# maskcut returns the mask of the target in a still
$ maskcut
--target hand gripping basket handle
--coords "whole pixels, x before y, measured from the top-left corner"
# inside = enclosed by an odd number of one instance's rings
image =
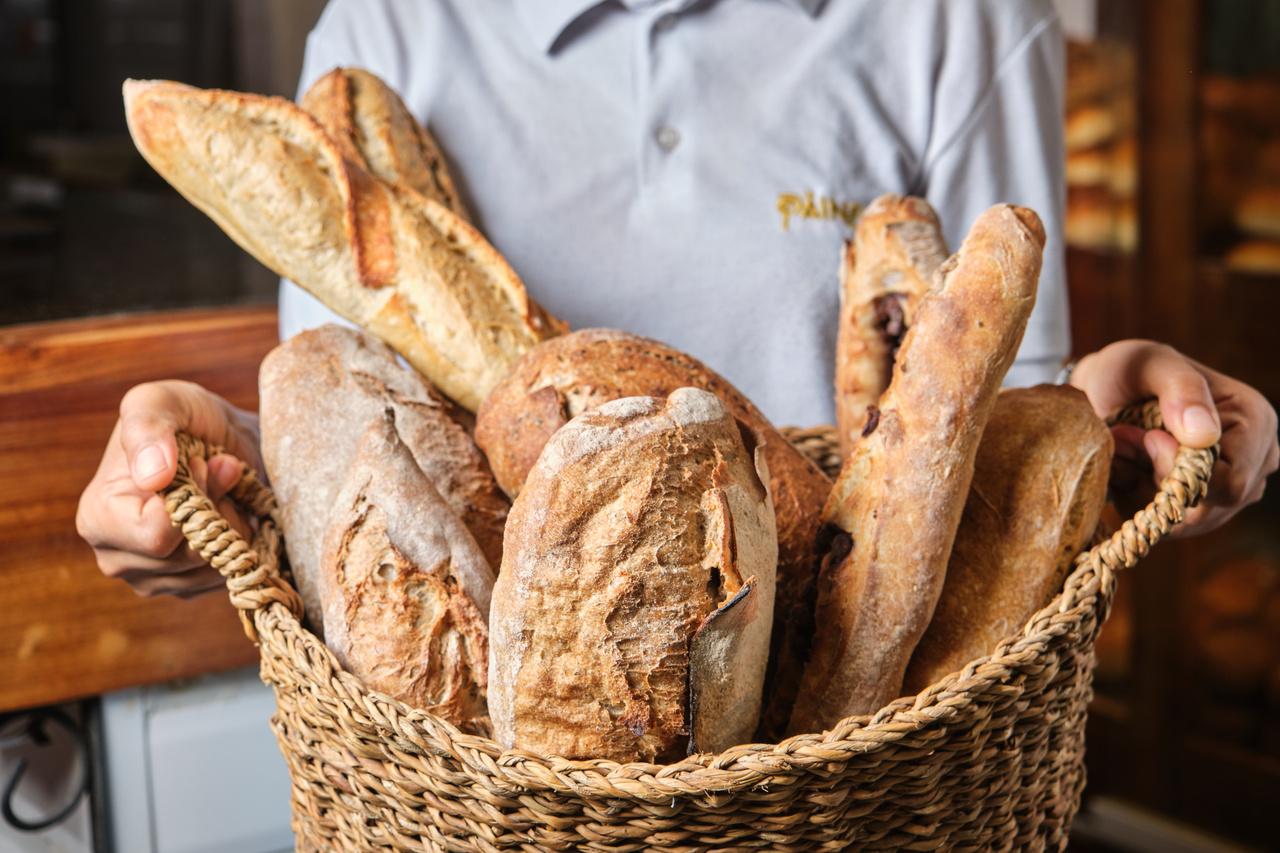
[[[175,526],[180,528],[191,547],[226,578],[230,599],[239,612],[246,633],[255,644],[259,640],[252,614],[273,602],[281,603],[301,619],[303,610],[301,600],[293,586],[280,575],[281,536],[276,499],[248,465],[228,495],[256,517],[259,523],[252,546],[225,520],[191,475],[189,460],[197,457],[207,459],[225,451],[185,433],[177,434],[177,472],[171,484],[162,490],[166,508]],[[1110,537],[1079,556],[1078,562],[1096,561],[1094,566],[1108,572],[1131,567],[1147,554],[1152,546],[1167,534],[1204,495],[1218,452],[1217,445],[1207,449],[1179,448],[1171,473],[1164,479],[1152,501]],[[1124,408],[1109,419],[1109,423],[1128,423],[1152,430],[1162,426],[1158,405],[1154,400]]]
[[[180,431],[177,436],[177,471],[171,483],[161,491],[165,506],[175,527],[180,529],[192,549],[222,574],[226,581],[231,603],[237,608],[246,636],[257,645],[259,638],[252,614],[273,602],[282,604],[301,620],[303,612],[302,600],[292,585],[279,574],[279,558],[282,544],[277,502],[271,491],[260,482],[250,465],[243,463],[241,476],[228,495],[259,520],[252,545],[228,523],[205,492],[195,482],[190,469],[190,460],[194,458],[208,459],[226,451]]]

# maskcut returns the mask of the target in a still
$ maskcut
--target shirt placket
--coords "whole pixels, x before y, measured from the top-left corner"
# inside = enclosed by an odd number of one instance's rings
[[[637,146],[637,180],[641,188],[648,186],[670,158],[675,155],[682,141],[682,133],[676,116],[671,115],[671,103],[655,88],[655,77],[660,61],[658,53],[678,26],[681,12],[692,4],[693,0],[660,0],[653,2],[638,1],[626,4],[638,20],[634,40],[638,126],[636,130]]]

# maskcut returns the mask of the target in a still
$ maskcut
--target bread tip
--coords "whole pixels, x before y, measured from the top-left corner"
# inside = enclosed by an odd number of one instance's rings
[[[1042,221],[1035,211],[1029,208],[1013,205],[1008,205],[1011,211],[1036,240],[1039,246],[1043,248],[1046,242],[1046,233]]]

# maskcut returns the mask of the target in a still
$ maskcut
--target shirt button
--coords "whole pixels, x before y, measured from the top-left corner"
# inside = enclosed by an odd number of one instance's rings
[[[679,133],[674,127],[664,126],[657,130],[655,137],[656,141],[660,148],[669,152],[676,148],[679,143],[681,138]]]
[[[659,16],[654,23],[654,30],[657,32],[666,32],[673,28],[676,22],[677,17],[675,13],[666,13]]]

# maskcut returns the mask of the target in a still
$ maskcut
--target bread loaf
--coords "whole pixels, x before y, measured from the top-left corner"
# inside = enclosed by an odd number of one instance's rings
[[[1235,223],[1244,233],[1271,239],[1280,239],[1280,186],[1255,188],[1246,192],[1240,200],[1234,214]]]
[[[280,503],[287,549],[297,585],[313,628],[320,630],[319,569],[326,519],[355,452],[356,439],[388,410],[393,413],[398,433],[428,480],[472,534],[491,566],[499,566],[504,522],[508,507],[484,460],[465,430],[451,417],[452,407],[412,370],[401,366],[386,346],[365,333],[330,325],[302,333],[276,347],[264,360],[260,372],[260,423],[264,464]]]
[[[912,656],[903,690],[912,695],[975,659],[990,654],[999,641],[1015,633],[1059,592],[1076,556],[1088,546],[1105,504],[1113,441],[1109,430],[1095,414],[1085,395],[1072,387],[1044,385],[1032,388],[1006,390],[999,395],[978,447],[973,478],[946,571],[945,583],[928,628]]]
[[[354,442],[354,454],[327,517],[322,556],[322,595],[326,643],[346,669],[370,687],[464,727],[485,716],[488,654],[487,617],[494,575],[473,537],[425,475],[395,429],[394,409],[388,409]]]
[[[979,216],[959,252],[942,266],[940,285],[921,300],[914,323],[900,348],[890,387],[844,465],[824,508],[823,518],[837,530],[819,580],[815,640],[791,722],[793,732],[819,731],[848,716],[873,712],[900,694],[907,662],[927,626],[944,581],[946,566],[972,476],[977,447],[1001,382],[1016,354],[1034,299],[1045,235],[1038,217],[1029,210],[1001,204]]]
[[[665,398],[635,397],[616,400],[573,418],[549,440],[511,510],[503,563],[491,605],[490,710],[495,737],[504,746],[571,758],[673,761],[691,750],[716,751],[750,739],[757,723],[769,638],[777,545],[764,453],[750,427],[737,422],[713,394],[685,387]]]
[[[232,239],[275,272],[300,284],[332,309],[390,344],[440,390],[471,411],[524,352],[560,330],[529,298],[515,273],[475,229],[444,207],[404,185],[380,181],[343,156],[340,148],[311,115],[287,100],[224,91],[201,90],[171,82],[125,82],[126,117],[135,143],[148,162],[192,203],[212,218]]]
[[[664,397],[683,386],[698,387],[718,396],[732,415],[760,432],[771,477],[771,491],[776,512],[779,549],[778,584],[763,736],[780,733],[799,685],[800,666],[812,635],[813,602],[819,514],[831,482],[813,463],[796,451],[735,387],[692,357],[652,340],[612,330],[582,330],[548,341],[531,351],[496,388],[477,413],[476,440],[487,455],[500,485],[511,495],[519,493],[528,472],[552,434],[575,416],[610,400],[632,396]]]
[[[840,274],[841,285],[840,312],[835,371],[837,434],[843,456],[848,454],[852,442],[865,426],[868,407],[874,406],[889,384],[894,358],[920,298],[927,292],[939,267],[946,259],[947,251],[936,214],[924,199],[887,194],[875,199],[858,218],[854,239],[845,245]]]
[[[388,183],[404,185],[448,208],[461,219],[470,220],[444,157],[431,134],[417,122],[398,95],[377,76],[363,69],[338,67],[327,73],[314,83],[300,99],[299,105],[316,119],[337,145],[343,156],[372,175]]]

